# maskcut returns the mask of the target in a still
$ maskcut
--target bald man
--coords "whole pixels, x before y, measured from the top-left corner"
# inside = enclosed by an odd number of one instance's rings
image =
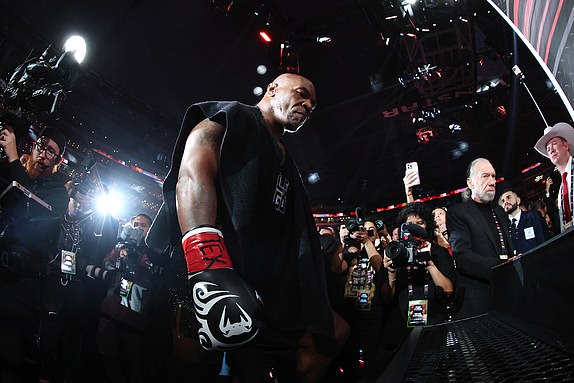
[[[308,119],[316,104],[316,91],[310,80],[296,74],[282,74],[269,84],[263,97],[255,107],[235,102],[209,102],[192,105],[187,111],[174,151],[172,166],[163,187],[164,203],[153,224],[146,242],[160,251],[170,248],[174,260],[185,260],[198,328],[198,338],[202,346],[209,350],[230,348],[228,355],[233,374],[242,382],[267,381],[270,371],[286,381],[318,381],[347,335],[348,327],[344,321],[333,313],[329,305],[318,237],[307,198],[298,172],[282,140],[283,134],[296,132]],[[231,293],[240,296],[236,304],[243,312],[234,316],[229,314],[233,306],[218,310],[219,301],[204,302],[196,297],[201,286],[205,287],[200,296],[215,296],[212,289],[225,283],[233,284],[226,291],[237,288],[243,291],[243,282],[263,304],[258,314],[243,308],[252,304],[243,292]],[[223,330],[237,335],[237,340],[227,336]],[[219,248],[213,255],[215,242]],[[237,274],[241,282],[234,281]]]

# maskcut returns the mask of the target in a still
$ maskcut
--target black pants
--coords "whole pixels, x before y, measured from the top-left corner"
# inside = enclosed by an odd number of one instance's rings
[[[296,353],[299,339],[304,335],[301,331],[282,333],[265,328],[259,333],[253,343],[234,351],[228,353],[232,375],[238,378],[240,383],[261,382],[274,382],[277,378],[279,382],[294,383],[299,381],[300,377],[297,372],[297,364]]]
[[[43,279],[16,275],[9,273],[4,273],[0,269],[0,382],[5,383],[37,382],[39,374],[39,353],[37,345],[37,337],[39,325],[39,307]]]
[[[146,364],[144,333],[138,330],[130,328],[125,325],[110,319],[102,318],[100,321],[98,331],[98,347],[103,357],[104,363],[109,380],[113,383],[135,383],[147,381],[147,373],[149,365]]]

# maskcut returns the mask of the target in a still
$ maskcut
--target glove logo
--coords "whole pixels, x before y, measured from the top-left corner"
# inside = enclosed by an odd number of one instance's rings
[[[235,323],[230,323],[229,317],[226,318],[226,307],[224,306],[219,325],[219,328],[224,336],[227,338],[239,335],[250,332],[252,328],[252,321],[249,316],[238,303],[236,303],[237,307],[241,310],[240,321]]]
[[[192,290],[192,294],[195,310],[195,315],[201,327],[198,332],[200,344],[207,350],[227,350],[232,349],[247,343],[253,339],[259,331],[253,328],[253,320],[243,308],[235,301],[240,297],[220,288],[217,284],[210,282],[203,281],[195,283]],[[218,323],[212,319],[219,317]]]

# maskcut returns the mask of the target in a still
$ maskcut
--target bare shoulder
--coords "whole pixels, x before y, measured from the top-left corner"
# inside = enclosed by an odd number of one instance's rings
[[[193,128],[188,137],[188,143],[197,146],[219,147],[221,143],[222,139],[225,129],[225,127],[219,123],[213,121],[206,118],[199,123]]]

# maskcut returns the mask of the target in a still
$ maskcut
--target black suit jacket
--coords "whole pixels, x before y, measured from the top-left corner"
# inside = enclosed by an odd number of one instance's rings
[[[449,233],[449,240],[455,260],[458,273],[457,283],[457,302],[458,310],[455,314],[456,319],[469,317],[489,312],[490,303],[490,284],[492,273],[492,268],[503,261],[500,257],[500,239],[495,237],[485,218],[472,200],[450,207],[447,213],[447,226]],[[508,235],[508,217],[502,208],[497,205],[493,205],[499,222],[502,226],[502,232],[510,248],[508,252],[509,258],[513,253],[513,247]]]
[[[538,211],[521,211],[520,221],[518,223],[516,236],[512,240],[517,254],[521,254],[527,252],[547,240],[545,227],[545,223],[542,222],[542,218]],[[525,230],[532,230],[534,236],[526,240]]]

